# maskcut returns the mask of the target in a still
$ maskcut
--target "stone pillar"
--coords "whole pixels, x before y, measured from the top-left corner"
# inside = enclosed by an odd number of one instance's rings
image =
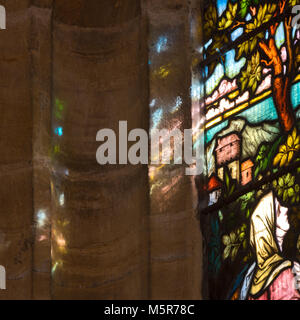
[[[152,165],[149,169],[151,208],[151,295],[151,299],[199,299],[201,295],[201,242],[199,226],[193,205],[195,195],[193,178],[185,174],[186,165]],[[151,125],[151,129],[161,129],[165,128],[171,130],[177,128],[181,130],[192,128],[190,88],[191,84],[191,49],[190,44],[189,3],[185,0],[150,0],[145,2],[149,21],[149,42],[150,95],[149,102]]]
[[[197,145],[200,152],[201,165],[201,169],[197,176],[194,177],[193,190],[193,207],[197,213],[198,222],[197,223],[199,229],[195,230],[197,248],[194,253],[197,269],[199,271],[197,279],[199,287],[197,287],[200,291],[200,295],[201,299],[204,299],[205,295],[203,288],[204,279],[203,278],[204,273],[203,270],[203,254],[204,250],[203,245],[203,239],[202,232],[203,225],[199,213],[199,209],[204,202],[207,203],[203,196],[204,185],[203,184],[203,172],[205,164],[204,145],[205,113],[203,101],[201,101],[201,97],[203,97],[204,87],[201,70],[199,69],[199,65],[203,60],[203,52],[202,48],[203,44],[202,25],[202,1],[194,0],[190,0],[190,12],[189,17],[190,27],[191,45],[190,49],[191,55],[191,88],[190,92],[191,100],[192,125],[194,134],[194,144]]]
[[[21,0],[17,1],[0,1],[0,5],[5,5],[7,18],[7,30],[1,30],[0,53],[0,106],[1,110],[0,125],[0,146],[1,152],[0,165],[0,264],[6,268],[6,290],[0,290],[0,299],[30,299],[32,295],[32,228],[33,206],[32,173],[32,115],[30,69],[30,21],[29,0]]]
[[[33,182],[34,204],[34,235],[33,258],[33,299],[50,299],[50,284],[51,258],[50,253],[51,239],[51,203],[50,180],[50,167],[51,133],[52,67],[52,8],[53,0],[32,0],[32,4],[31,13],[32,17],[31,32],[31,49],[32,65],[31,70],[33,121]]]
[[[100,166],[96,161],[96,151],[101,144],[95,140],[98,130],[105,128],[113,129],[117,134],[119,120],[128,120],[128,131],[132,128],[148,128],[147,46],[146,23],[138,0],[78,0],[74,1],[56,0],[55,4],[53,28],[53,101],[52,124],[52,274],[52,298],[58,299],[148,299],[148,249],[149,211],[147,166],[115,165]]]

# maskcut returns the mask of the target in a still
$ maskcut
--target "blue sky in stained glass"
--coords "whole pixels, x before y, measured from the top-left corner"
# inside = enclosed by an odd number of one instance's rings
[[[279,48],[281,47],[285,40],[284,29],[283,23],[281,22],[276,32],[275,37],[276,46]]]
[[[296,84],[292,86],[291,91],[291,101],[293,108],[297,108],[300,104],[300,82],[296,83]]]
[[[247,59],[243,58],[242,57],[239,61],[235,61],[235,51],[234,49],[229,51],[225,54],[225,65],[223,66],[222,64],[218,64],[213,73],[207,80],[206,83],[206,94],[209,95],[216,89],[224,75],[225,71],[224,66],[226,70],[226,76],[227,76],[232,79],[238,75],[241,69],[245,64]],[[206,74],[208,71],[208,67],[205,68]]]
[[[269,35],[269,32],[267,30],[265,34],[265,39],[268,39]]]
[[[278,118],[275,106],[272,97],[270,97],[248,109],[239,114],[239,116],[240,116],[247,119],[250,123],[254,124],[262,122],[268,120],[274,120],[278,119]]]
[[[235,30],[231,33],[231,37],[232,41],[234,41],[243,34],[243,28],[239,28]]]
[[[246,63],[246,59],[245,58],[241,58],[239,61],[235,61],[235,51],[234,49],[229,51],[226,54],[225,66],[226,70],[226,74],[229,78],[233,79],[234,77],[238,75],[241,69],[245,64]]]
[[[217,0],[217,4],[218,14],[220,17],[225,10],[227,6],[227,0]]]
[[[208,95],[212,93],[213,91],[219,84],[224,75],[224,67],[220,64],[218,64],[215,69],[213,73],[210,78],[206,81],[206,94]]]
[[[294,39],[297,29],[297,24],[293,27],[292,32],[292,36]]]
[[[226,120],[212,128],[208,130],[207,131],[205,134],[205,142],[208,143],[212,140],[216,133],[217,133],[223,129],[228,126],[228,121]]]
[[[245,18],[246,21],[250,21],[252,18],[251,14],[249,12]]]

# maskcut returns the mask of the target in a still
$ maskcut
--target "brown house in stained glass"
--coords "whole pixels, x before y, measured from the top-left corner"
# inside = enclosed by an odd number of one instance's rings
[[[249,159],[241,164],[241,184],[244,185],[245,185],[252,181],[253,171],[254,164],[253,164],[252,160]]]
[[[216,150],[217,163],[219,166],[223,166],[222,165],[238,158],[240,153],[240,139],[236,133],[220,138],[217,141],[217,146],[215,152]]]
[[[223,181],[224,175],[224,166],[227,166],[230,172],[231,177],[239,182],[240,176],[240,164],[239,160],[241,140],[237,134],[234,133],[227,136],[217,139],[217,146],[215,150],[216,155],[216,159],[218,167],[218,174],[219,178]]]

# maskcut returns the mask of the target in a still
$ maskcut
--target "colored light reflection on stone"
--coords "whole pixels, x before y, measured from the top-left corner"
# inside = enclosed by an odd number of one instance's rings
[[[53,150],[55,154],[59,153],[60,151],[60,146],[59,145],[55,145],[54,148],[54,150]]]
[[[38,225],[39,227],[43,227],[44,226],[47,219],[47,216],[45,211],[43,210],[39,210],[37,214],[37,219]]]
[[[160,53],[167,50],[168,46],[167,47],[168,41],[167,37],[163,36],[160,36],[158,40],[156,45],[156,49],[157,53]]]
[[[61,127],[57,127],[55,130],[55,134],[61,137],[62,135],[63,137],[63,128]]]
[[[64,105],[62,101],[58,99],[56,99],[55,102],[55,117],[60,120],[62,120],[63,117]]]
[[[59,202],[60,206],[64,206],[65,201],[65,197],[63,192],[62,194],[60,194],[59,198]]]

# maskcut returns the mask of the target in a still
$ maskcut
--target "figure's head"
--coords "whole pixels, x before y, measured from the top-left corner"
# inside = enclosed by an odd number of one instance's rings
[[[288,219],[288,208],[281,205],[279,201],[272,192],[270,192],[262,198],[253,213],[251,219],[250,242],[257,255],[261,257],[261,262],[268,258],[270,254],[279,253],[282,249],[283,240],[290,227]]]
[[[275,196],[275,204],[276,224],[276,236],[279,247],[282,252],[282,246],[284,238],[290,227],[290,225],[288,219],[288,208],[285,207],[281,205],[277,198]]]

